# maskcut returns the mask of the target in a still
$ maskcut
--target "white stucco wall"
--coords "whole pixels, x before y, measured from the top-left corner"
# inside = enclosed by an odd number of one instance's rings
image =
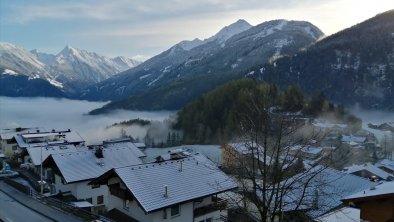
[[[171,213],[170,208],[166,208],[167,214],[167,219],[164,219],[164,210],[160,210],[149,214],[145,214],[145,212],[140,208],[135,200],[129,202],[129,209],[127,210],[123,208],[123,200],[115,196],[110,195],[107,209],[110,210],[115,208],[128,215],[133,218],[142,222],[193,222],[193,203],[191,202],[180,205],[180,214],[177,216],[171,217]]]
[[[92,186],[87,184],[91,181],[86,181],[68,184],[64,184],[61,182],[61,178],[59,175],[55,175],[55,182],[56,192],[60,192],[59,191],[63,192],[70,191],[74,197],[75,196],[78,199],[82,200],[83,199],[87,199],[92,198],[92,204],[96,206],[98,205],[97,202],[97,196],[103,195],[104,197],[104,203],[99,205],[107,205],[108,201],[109,191],[107,186],[102,185],[98,188],[92,188]]]

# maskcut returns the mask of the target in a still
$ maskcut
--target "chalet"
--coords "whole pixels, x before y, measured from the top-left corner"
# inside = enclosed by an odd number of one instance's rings
[[[366,143],[367,141],[367,137],[363,136],[347,135],[342,135],[341,142],[344,143],[348,144],[353,147],[360,147]]]
[[[223,166],[228,167],[233,167],[239,165],[242,159],[253,157],[252,156],[252,155],[256,155],[263,152],[264,148],[261,146],[252,142],[245,142],[243,143],[242,142],[238,143],[224,144],[222,147],[222,160]]]
[[[394,175],[394,161],[386,159],[384,159],[374,165],[376,166],[390,174]]]
[[[313,220],[315,222],[360,222],[360,210],[356,208],[348,207],[344,207],[330,212],[319,217]]]
[[[90,149],[86,149],[82,151],[52,154],[42,163],[47,172],[46,180],[51,184],[51,193],[57,193],[61,195],[71,195],[78,200],[86,200],[94,205],[93,211],[100,212],[104,210],[108,195],[108,189],[106,186],[92,185],[87,185],[90,181],[101,175],[105,172],[113,168],[133,165],[142,164],[142,161],[128,146],[122,147],[118,144],[102,148]]]
[[[308,145],[306,146],[297,145],[292,147],[291,147],[289,151],[289,155],[295,156],[298,157],[305,159],[313,160],[318,158],[319,156],[320,158],[323,153],[323,148],[317,147],[313,147]]]
[[[94,186],[107,186],[110,192],[108,198],[106,206],[106,210],[111,211],[116,211],[137,221],[167,221],[176,222],[193,221],[198,222],[203,221],[207,222],[220,220],[221,210],[225,210],[225,202],[216,195],[237,188],[237,185],[227,176],[215,166],[212,162],[202,155],[196,154],[182,159],[166,161],[162,162],[115,168],[108,171],[88,184]]]
[[[53,154],[65,153],[76,152],[82,150],[82,148],[78,149],[73,145],[69,144],[65,144],[59,145],[60,144],[56,145],[41,146],[33,147],[28,147],[23,150],[21,154],[21,156],[23,159],[23,164],[21,164],[21,168],[29,169],[33,169],[38,175],[40,172],[40,167],[43,161],[49,156]]]
[[[15,153],[17,152],[18,146],[18,145],[14,137],[15,136],[19,134],[26,133],[34,132],[38,132],[42,131],[42,129],[37,127],[30,128],[26,128],[18,127],[19,128],[8,129],[4,129],[0,130],[0,153],[3,153],[6,157],[10,157]]]
[[[390,181],[394,179],[394,176],[391,174],[370,163],[365,163],[367,164],[357,165],[353,165],[349,167],[345,167],[344,172],[349,174],[353,174],[362,177],[367,178],[374,181],[383,180]]]
[[[348,196],[343,199],[344,202],[352,206],[356,207],[360,209],[360,221],[381,222],[386,222],[394,220],[394,182],[386,182],[378,185],[369,189],[364,190]]]
[[[339,208],[342,204],[341,200],[350,195],[356,193],[374,186],[376,184],[364,178],[338,171],[334,169],[317,166],[308,171],[295,176],[283,182],[290,185],[284,199],[283,203],[284,207],[283,211],[290,217],[295,215],[305,217],[313,220],[334,210]]]
[[[39,131],[32,133],[28,133],[18,134],[14,137],[17,143],[19,149],[23,149],[23,148],[39,146],[55,144],[71,144],[77,146],[83,146],[85,141],[79,134],[78,132],[72,131],[69,129],[65,131],[59,131],[53,130],[49,132],[45,132]]]

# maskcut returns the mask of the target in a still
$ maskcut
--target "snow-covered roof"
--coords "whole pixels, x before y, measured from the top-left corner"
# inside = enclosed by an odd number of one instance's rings
[[[344,200],[349,200],[362,198],[369,197],[384,195],[393,194],[394,196],[394,181],[390,182],[385,182],[378,185],[372,188],[361,191],[345,197]]]
[[[355,145],[360,143],[364,143],[365,142],[367,138],[362,136],[356,136],[352,135],[346,136],[348,135],[342,135],[342,137],[341,141],[347,143],[349,143],[351,145]]]
[[[97,158],[95,154],[96,150],[88,150],[76,152],[65,153],[57,154],[52,154],[44,163],[44,167],[47,161],[53,161],[54,163],[60,171],[65,181],[69,183],[93,179],[99,176],[105,172],[113,168],[126,166],[133,165],[142,164],[142,161],[127,147],[114,147],[112,148],[106,148],[102,149],[103,154],[104,158]]]
[[[24,148],[34,146],[43,146],[48,144],[65,143],[80,143],[84,142],[84,140],[77,132],[67,130],[69,131],[60,131],[42,132],[30,133],[26,133],[15,135],[15,138],[17,142],[19,147]],[[41,141],[39,142],[32,142],[30,143],[25,140],[28,139],[33,139],[35,138]]]
[[[146,144],[144,143],[134,143],[135,146],[139,148],[146,148]]]
[[[55,146],[51,146],[35,147],[27,147],[26,149],[31,159],[33,164],[37,166],[41,164],[49,155],[53,154],[64,153],[72,152],[76,152],[79,150],[73,145],[59,145]],[[42,153],[42,159],[41,156],[41,151]]]
[[[341,128],[345,128],[348,126],[345,124],[331,123],[327,121],[319,119],[315,119],[312,124],[317,127],[324,128],[334,128],[336,127]]]
[[[18,134],[31,132],[35,132],[44,130],[43,128],[35,127],[31,127],[29,128],[19,128],[5,129],[1,129],[0,132],[0,138],[3,140],[7,140],[11,139]]]
[[[105,147],[110,148],[127,148],[131,150],[132,151],[134,155],[140,158],[142,157],[146,157],[146,154],[144,153],[131,142],[118,142],[116,143],[111,143],[105,144]]]
[[[372,163],[365,163],[367,164],[357,165],[353,165],[349,167],[345,167],[344,172],[349,173],[349,174],[354,173],[365,170],[385,180],[386,180],[390,177],[392,177],[394,176],[390,174],[376,166],[371,164]]]
[[[320,147],[305,146],[297,145],[290,148],[290,149],[294,151],[302,151],[300,152],[316,155],[318,154],[324,149]]]
[[[236,183],[232,180],[203,155],[199,154],[179,160],[164,161],[165,162],[123,167],[114,169],[113,172],[120,178],[127,188],[137,200],[145,212],[149,213],[172,205],[190,201],[194,199],[212,195],[236,188]],[[167,186],[167,196],[165,196],[165,186]]]
[[[253,152],[254,153],[261,152],[265,149],[260,145],[258,145],[253,142],[249,141],[251,142],[243,142],[227,144],[231,147],[237,152],[242,155],[252,154],[252,150]]]
[[[387,168],[391,170],[392,171],[394,171],[394,161],[386,159],[382,160],[379,163],[375,164],[376,166],[381,167],[382,167],[382,166]]]
[[[316,222],[360,222],[360,210],[356,208],[347,207],[343,207],[345,208],[342,208],[326,214],[315,219]]]
[[[320,216],[338,206],[342,204],[341,200],[345,197],[368,188],[372,187],[374,183],[364,178],[338,171],[334,169],[318,166],[313,168],[306,173],[299,174],[284,182],[290,184],[292,188],[286,196],[284,201],[285,211],[294,211],[301,198],[302,202],[298,209],[301,210],[306,210],[306,213],[309,217],[314,218]],[[302,196],[304,192],[304,196],[302,199]],[[305,188],[305,194],[303,189]]]

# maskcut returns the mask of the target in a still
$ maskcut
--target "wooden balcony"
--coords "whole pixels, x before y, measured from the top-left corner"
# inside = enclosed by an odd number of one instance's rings
[[[194,209],[194,217],[199,217],[199,216],[207,214],[215,211],[222,210],[226,209],[227,204],[226,201],[219,198],[214,197],[213,200],[213,202],[211,204],[207,205]]]

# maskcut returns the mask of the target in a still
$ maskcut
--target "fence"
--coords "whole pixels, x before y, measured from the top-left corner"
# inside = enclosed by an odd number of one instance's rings
[[[4,181],[6,183],[20,191],[30,196],[40,202],[49,206],[56,208],[60,210],[74,215],[81,218],[85,221],[89,221],[98,220],[105,222],[113,222],[113,220],[107,218],[100,215],[93,214],[90,212],[86,210],[77,207],[69,203],[50,197],[45,196],[34,190],[30,188],[11,179],[5,178]]]

